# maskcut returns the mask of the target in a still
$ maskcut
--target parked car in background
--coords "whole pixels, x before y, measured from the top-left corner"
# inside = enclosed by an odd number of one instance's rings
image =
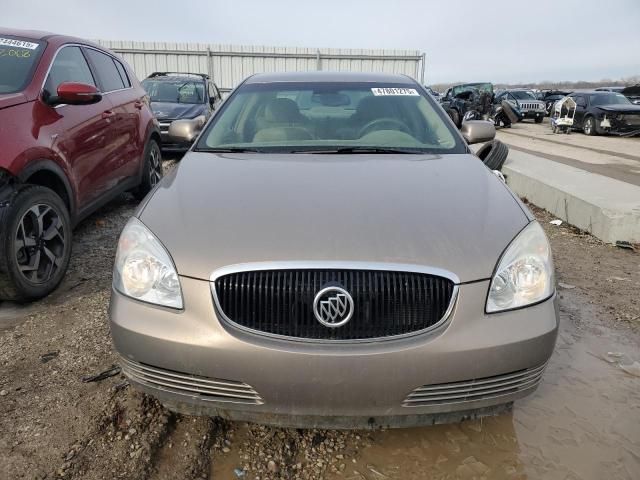
[[[612,92],[621,93],[624,88],[626,87],[620,86],[610,86],[606,87],[600,87],[593,89],[596,91],[601,91]]]
[[[123,370],[133,386],[156,397],[169,408],[180,412],[296,427],[349,428],[402,427],[455,421],[505,412],[513,401],[532,393],[539,384],[555,344],[558,328],[558,308],[550,247],[542,228],[528,209],[467,145],[492,140],[496,128],[488,121],[468,121],[459,132],[427,91],[410,77],[379,73],[298,72],[254,75],[238,86],[205,128],[185,158],[160,185],[122,232],[116,257],[110,309],[110,330]]]
[[[429,94],[431,94],[435,99],[439,101],[441,96],[441,95],[439,92],[435,91],[428,86],[425,86],[425,88]]]
[[[40,32],[0,29],[0,300],[25,301],[44,297],[62,281],[70,259],[73,227],[82,219],[122,192],[132,190],[140,199],[153,188],[163,175],[159,147],[160,136],[144,90],[126,63],[98,45],[76,38]]]
[[[554,90],[546,90],[541,92],[541,94],[537,99],[545,103],[545,107],[546,115],[549,116],[552,114],[555,103],[559,100],[572,93],[568,91]]]
[[[149,95],[151,102],[151,107],[159,123],[162,139],[162,149],[166,151],[173,151],[182,152],[188,150],[193,140],[212,113],[219,105],[222,99],[219,89],[207,74],[188,73],[154,72],[142,81],[142,85]],[[169,136],[169,130],[171,123],[179,120],[191,133],[191,140],[187,141],[177,142]]]
[[[640,84],[631,86],[625,87],[620,93],[624,95],[633,103],[640,106]]]
[[[519,109],[523,116],[523,119],[532,119],[537,123],[541,123],[543,120],[546,113],[546,107],[544,102],[536,99],[534,95],[530,91],[524,90],[503,90],[503,91],[496,93],[495,100],[499,102],[504,100],[512,104]]]
[[[576,113],[574,119],[574,128],[581,130],[587,135],[612,134],[626,136],[633,136],[640,135],[640,105],[635,105],[626,97],[620,93],[605,91],[592,91],[588,92],[575,92],[570,95],[576,102]]]
[[[486,82],[477,82],[458,85],[448,88],[440,100],[441,104],[455,125],[460,129],[465,114],[470,111],[478,112],[481,115],[488,115],[491,111],[494,98],[493,84]]]

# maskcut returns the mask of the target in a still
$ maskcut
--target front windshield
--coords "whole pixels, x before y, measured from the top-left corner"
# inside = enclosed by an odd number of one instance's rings
[[[192,104],[199,104],[204,103],[205,99],[204,90],[204,83],[200,81],[195,81],[182,79],[170,80],[155,80],[147,79],[142,82],[143,87],[149,95],[151,102],[158,102]]]
[[[16,37],[0,37],[0,94],[14,93],[22,91],[30,81],[33,72],[40,56],[45,47],[44,43],[38,41]]]
[[[226,102],[223,108],[200,137],[196,150],[247,149],[265,152],[294,152],[357,149],[396,149],[412,153],[430,152],[437,153],[461,153],[465,151],[464,145],[446,122],[444,114],[434,101],[420,88],[410,88],[402,84],[387,84],[344,82],[336,83],[325,82],[313,83],[275,82],[242,85]]]
[[[510,91],[511,95],[518,100],[534,100],[536,99],[531,93],[524,91]]]
[[[591,105],[597,106],[598,105],[605,105],[628,104],[632,104],[624,95],[617,93],[609,93],[597,94],[591,95],[590,101]]]

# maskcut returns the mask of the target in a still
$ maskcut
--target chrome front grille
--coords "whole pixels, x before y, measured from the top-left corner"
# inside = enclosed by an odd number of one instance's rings
[[[263,270],[232,272],[218,277],[213,281],[212,288],[216,307],[222,318],[233,325],[253,331],[282,337],[329,341],[346,341],[380,339],[423,332],[440,324],[446,319],[451,308],[455,301],[457,289],[453,281],[442,276],[417,272],[329,268],[325,269],[293,268],[278,270]],[[327,286],[338,286],[345,289],[353,299],[353,316],[346,324],[337,328],[330,328],[320,323],[314,315],[313,306],[315,295]]]
[[[171,123],[170,121],[161,121],[159,122],[160,132],[163,134],[168,134]]]
[[[541,103],[531,103],[521,102],[519,107],[523,110],[544,110],[545,106]]]
[[[119,357],[123,373],[132,380],[141,384],[157,389],[184,396],[196,397],[200,400],[206,401],[253,405],[262,405],[264,402],[258,393],[249,385],[236,381],[210,378],[177,372],[132,361],[123,357]]]
[[[451,383],[421,386],[412,391],[403,402],[402,407],[422,407],[469,402],[478,400],[489,399],[511,394],[537,386],[541,380],[546,364],[538,367],[496,376]]]

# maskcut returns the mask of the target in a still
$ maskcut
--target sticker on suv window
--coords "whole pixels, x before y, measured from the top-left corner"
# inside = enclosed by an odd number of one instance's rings
[[[402,88],[389,87],[385,88],[370,88],[374,96],[420,96],[416,89],[410,88]]]
[[[0,46],[16,47],[20,48],[24,48],[34,50],[38,48],[39,44],[31,42],[26,41],[0,37]]]

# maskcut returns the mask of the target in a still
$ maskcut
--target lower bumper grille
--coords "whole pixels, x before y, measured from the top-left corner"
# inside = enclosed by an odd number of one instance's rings
[[[496,376],[451,383],[421,386],[410,393],[403,402],[403,407],[420,407],[460,403],[493,398],[508,395],[537,386],[541,380],[546,364],[538,367]]]
[[[354,340],[383,338],[420,332],[435,326],[445,319],[449,310],[455,299],[455,284],[447,278],[424,273],[393,271],[333,269],[288,269],[279,270],[242,271],[217,277],[212,286],[217,308],[230,323],[258,332],[287,337],[320,340]],[[336,328],[330,328],[319,322],[314,312],[314,300],[317,294],[328,286],[337,286],[345,290],[353,299],[352,315],[347,323]]]
[[[182,373],[150,366],[121,357],[121,366],[125,375],[134,381],[147,386],[172,393],[192,397],[197,397],[201,400],[206,401],[253,405],[260,405],[264,402],[258,393],[250,386],[244,383],[230,380],[215,379]]]

